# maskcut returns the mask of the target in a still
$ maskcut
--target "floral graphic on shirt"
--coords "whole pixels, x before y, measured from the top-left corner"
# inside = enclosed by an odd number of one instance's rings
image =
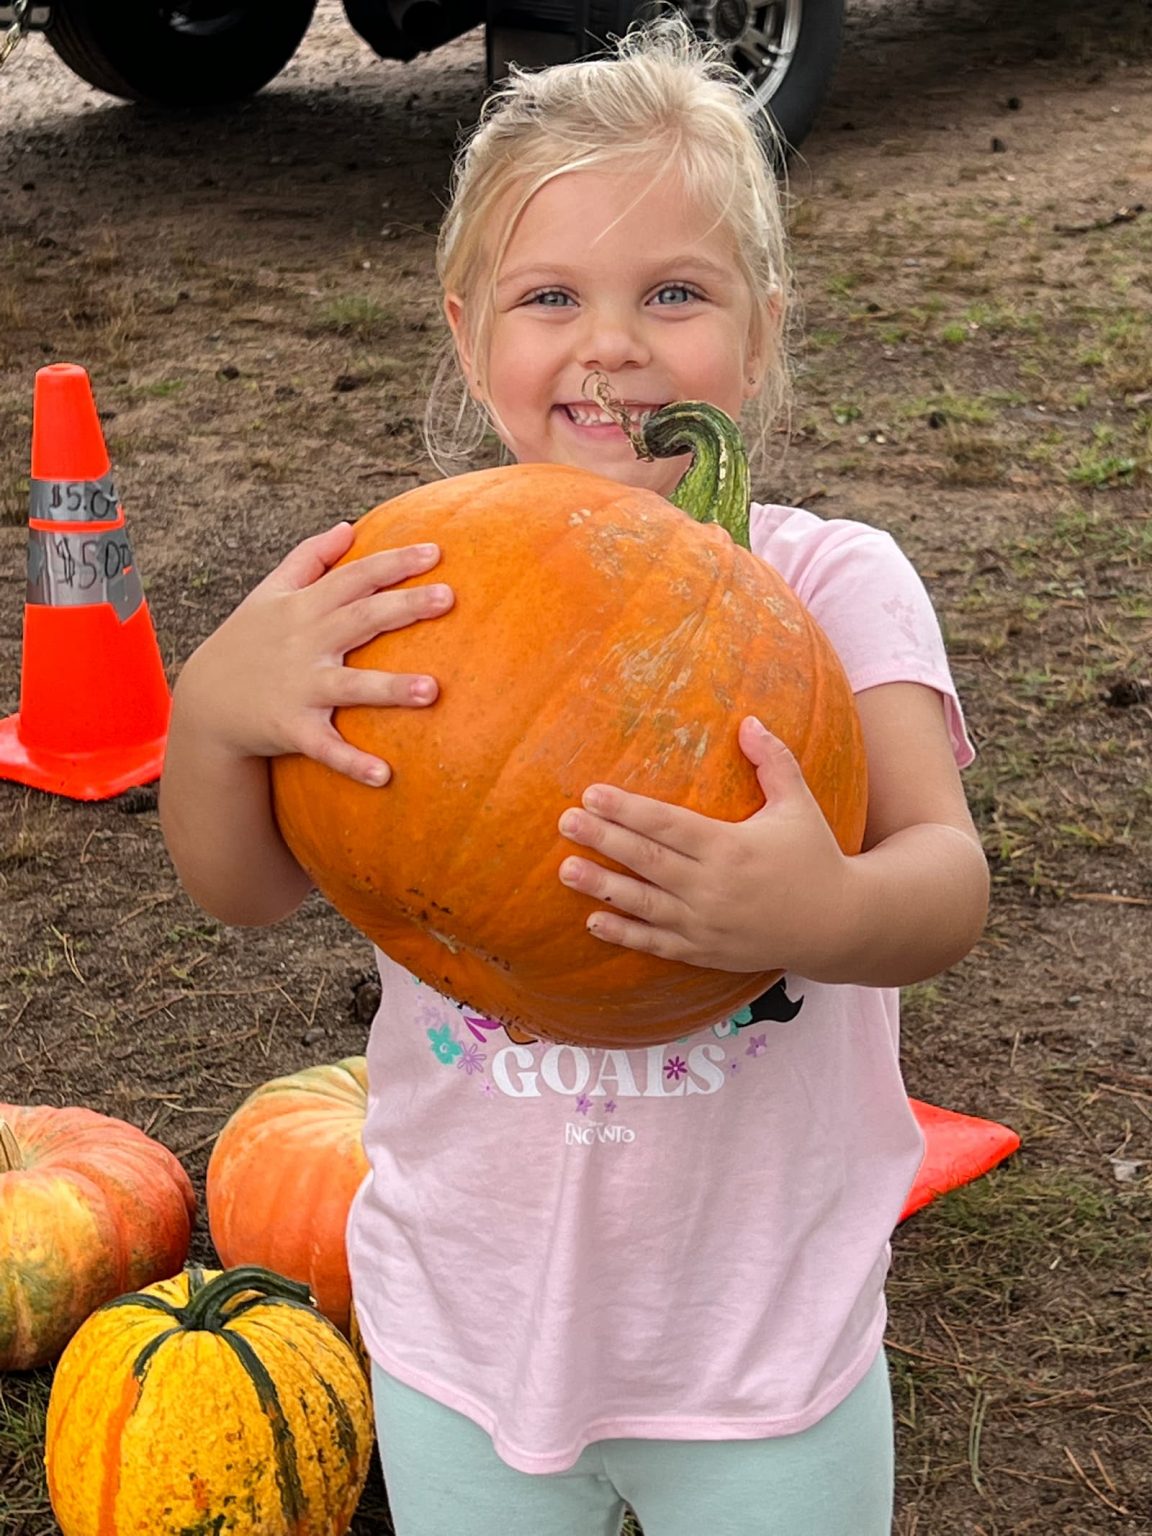
[[[881,605],[882,610],[889,616],[912,646],[919,648],[919,636],[915,609],[906,599],[897,595]]]
[[[782,978],[760,996],[719,1023],[663,1044],[640,1047],[589,1047],[528,1036],[474,1012],[472,1008],[421,983],[413,1018],[439,1064],[451,1067],[490,1102],[534,1101],[560,1094],[569,1106],[563,1134],[569,1146],[629,1145],[636,1140],[640,1127],[630,1123],[635,1100],[677,1100],[712,1094],[771,1074],[779,1058],[776,1051],[782,1027],[793,1022],[804,1007],[804,996],[791,997]]]
[[[431,1043],[431,1050],[443,1064],[451,1065],[455,1058],[462,1053],[463,1047],[454,1039],[449,1025],[445,1025],[438,1029],[427,1028],[426,1033]]]
[[[480,1051],[479,1047],[471,1043],[466,1043],[460,1050],[460,1056],[456,1063],[457,1070],[462,1070],[468,1075],[483,1073],[487,1057],[485,1052]]]

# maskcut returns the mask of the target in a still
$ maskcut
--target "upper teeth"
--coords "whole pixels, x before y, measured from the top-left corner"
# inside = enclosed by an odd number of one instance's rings
[[[569,414],[576,424],[585,425],[614,424],[617,419],[603,410],[592,406],[569,404],[566,408]],[[633,427],[642,427],[656,411],[655,406],[646,408],[629,408],[629,419]]]

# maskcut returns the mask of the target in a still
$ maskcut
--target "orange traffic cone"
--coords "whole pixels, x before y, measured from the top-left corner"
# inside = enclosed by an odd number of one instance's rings
[[[86,371],[75,364],[59,363],[39,369],[35,378],[29,520],[28,572],[19,714],[0,721],[0,776],[78,800],[104,799],[157,778],[162,765],[170,707],[168,686],[112,476],[110,462]]]
[[[1016,1132],[1001,1123],[952,1111],[910,1097],[909,1103],[925,1139],[925,1150],[922,1162],[899,1219],[903,1220],[936,1198],[980,1177],[1019,1148],[1022,1141]]]

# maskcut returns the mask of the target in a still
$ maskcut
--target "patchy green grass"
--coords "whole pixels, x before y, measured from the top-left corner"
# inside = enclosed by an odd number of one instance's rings
[[[349,295],[328,302],[319,308],[316,322],[319,329],[354,339],[362,343],[371,343],[382,339],[394,332],[397,324],[397,316],[393,307],[363,295]]]

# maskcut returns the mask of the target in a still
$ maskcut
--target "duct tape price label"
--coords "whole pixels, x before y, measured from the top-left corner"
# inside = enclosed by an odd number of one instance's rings
[[[32,521],[81,522],[114,522],[119,517],[119,497],[110,473],[94,481],[69,481],[33,479],[30,486],[29,516]]]
[[[112,606],[123,623],[143,604],[143,592],[125,527],[104,532],[84,533],[29,529],[27,600],[29,605],[66,606],[87,606],[106,603]]]

